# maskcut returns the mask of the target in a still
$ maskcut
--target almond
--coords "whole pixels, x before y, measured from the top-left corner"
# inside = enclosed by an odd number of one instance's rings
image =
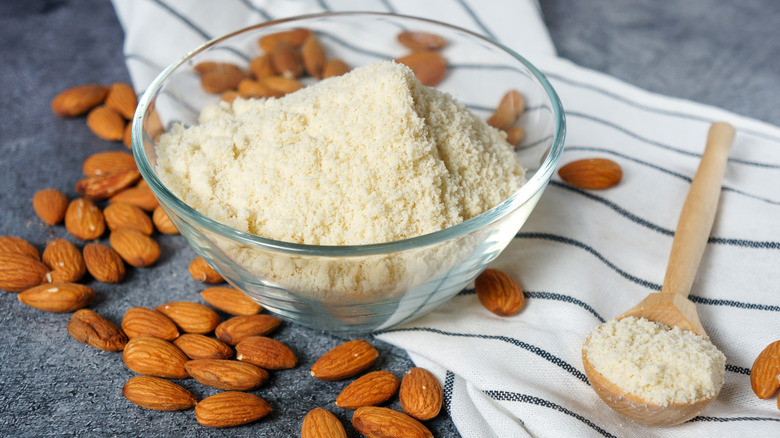
[[[237,91],[239,96],[245,99],[252,98],[279,97],[283,95],[283,93],[269,88],[255,80],[246,78],[239,83]]]
[[[128,341],[127,336],[114,323],[90,309],[80,309],[74,313],[67,325],[67,330],[70,335],[77,340],[83,343],[98,349],[111,352],[122,351]]]
[[[123,151],[110,151],[108,152],[101,152],[90,155],[83,163],[82,167],[83,173],[87,176],[101,176],[123,171],[134,170],[138,170],[133,156],[131,153]]]
[[[281,325],[281,320],[273,316],[264,314],[262,315],[242,315],[233,317],[223,322],[216,327],[215,332],[217,338],[229,345],[235,345],[243,340],[252,336],[266,336],[272,332]]]
[[[188,358],[180,349],[168,341],[154,337],[146,336],[138,336],[130,339],[124,348],[122,359],[127,367],[138,374],[165,378],[178,379],[190,377],[185,368]]]
[[[108,107],[113,109],[119,113],[123,117],[128,120],[132,119],[138,103],[137,97],[134,90],[129,84],[120,82],[112,84],[106,97],[104,104]]]
[[[356,380],[343,389],[336,399],[336,405],[345,409],[356,409],[363,406],[373,406],[378,405],[388,400],[395,394],[399,387],[399,381],[397,377],[388,371],[376,371],[365,374]]]
[[[12,292],[19,292],[41,284],[46,280],[46,277],[50,270],[44,263],[30,256],[14,253],[4,252],[0,254],[0,289]]]
[[[83,254],[86,267],[92,277],[99,281],[109,283],[119,283],[124,280],[126,272],[124,262],[120,256],[110,247],[100,244],[91,243],[86,245],[83,250]]]
[[[751,386],[755,394],[761,399],[767,399],[773,396],[780,388],[780,339],[770,344],[758,355],[753,364],[750,373],[750,380]]]
[[[407,415],[397,411],[388,408],[371,406],[357,408],[352,418],[352,424],[359,432],[369,438],[384,438],[393,437],[416,438],[433,438],[432,434],[422,423]]]
[[[33,198],[33,208],[38,217],[45,223],[51,225],[55,225],[59,223],[64,219],[66,210],[68,205],[68,199],[62,192],[56,189],[50,188],[37,191]]]
[[[116,141],[122,139],[126,122],[120,114],[115,110],[106,106],[102,105],[92,109],[87,116],[87,125],[91,131],[101,139],[109,141]]]
[[[64,220],[67,231],[76,238],[83,240],[91,240],[99,238],[105,232],[105,221],[102,213],[96,205],[92,201],[82,198],[77,198],[70,202],[66,211]]]
[[[509,90],[502,98],[496,110],[487,121],[489,125],[505,131],[508,131],[517,120],[524,110],[525,106],[523,95],[518,90]]]
[[[427,370],[419,367],[414,367],[405,374],[401,383],[399,397],[402,409],[411,416],[419,420],[428,420],[432,419],[438,415],[442,406],[443,400],[443,393],[439,382],[435,376]]]
[[[301,431],[301,438],[347,438],[346,432],[342,424],[334,414],[322,408],[315,408],[310,411],[304,419]]]
[[[284,94],[291,93],[304,87],[297,79],[280,76],[271,76],[258,79],[259,83],[273,91],[275,91]]]
[[[60,313],[72,312],[82,308],[90,304],[95,296],[95,292],[90,288],[84,285],[73,283],[60,282],[60,283],[43,284],[23,291],[18,296],[19,301],[31,307],[44,311]]]
[[[152,212],[159,204],[153,193],[149,187],[141,184],[145,181],[142,180],[136,187],[126,189],[109,198],[109,203],[124,203],[136,206],[146,211]]]
[[[189,264],[189,271],[193,279],[206,284],[217,284],[222,283],[226,280],[218,273],[201,257],[197,257]]]
[[[525,137],[525,131],[523,127],[517,126],[511,126],[506,130],[507,136],[507,142],[516,148],[521,144]]]
[[[227,391],[210,396],[198,403],[195,408],[196,419],[201,425],[211,427],[232,427],[247,424],[258,420],[269,414],[272,410],[271,406],[263,399],[255,395],[243,392]]]
[[[125,146],[129,149],[132,148],[132,122],[128,122],[125,127],[123,134],[122,141],[124,145]]]
[[[271,63],[274,69],[277,74],[286,78],[294,78],[302,76],[304,71],[304,66],[301,60],[301,54],[294,46],[284,41],[279,41],[274,47],[270,54]]]
[[[213,331],[220,324],[220,316],[213,310],[204,305],[194,302],[178,301],[176,302],[171,302],[160,305],[155,310],[165,315],[175,323],[181,332],[200,334],[205,334]]]
[[[301,47],[301,53],[305,69],[308,74],[313,77],[319,79],[321,78],[324,66],[326,62],[326,53],[315,34],[311,34],[304,42]]]
[[[331,59],[325,63],[322,73],[322,79],[331,77],[340,76],[350,71],[349,67],[346,63],[339,59]]]
[[[438,52],[426,50],[417,51],[403,57],[396,59],[396,62],[406,65],[412,70],[417,78],[423,85],[430,86],[434,86],[440,83],[447,73],[447,62]]]
[[[128,380],[123,387],[122,394],[130,401],[140,406],[148,409],[166,411],[172,411],[188,409],[196,405],[197,400],[193,394],[183,387],[177,384],[158,377],[142,376],[137,376]]]
[[[249,70],[256,80],[257,79],[270,76],[274,76],[276,74],[271,63],[270,55],[262,55],[251,59],[249,66]]]
[[[15,236],[5,235],[7,236],[0,236],[0,253],[11,253],[23,255],[39,260],[42,258],[37,248],[25,240]]]
[[[405,31],[398,34],[397,38],[400,43],[406,47],[413,50],[430,50],[435,51],[443,49],[447,44],[447,40],[443,37],[432,33],[417,31]]]
[[[252,336],[244,339],[236,345],[236,349],[237,355],[235,359],[251,363],[265,369],[274,370],[293,368],[297,365],[298,361],[297,357],[287,346],[280,342],[273,339],[261,336]]]
[[[475,281],[475,290],[481,304],[488,310],[499,316],[511,316],[519,312],[522,308],[524,304],[524,295],[518,283],[511,277],[502,271],[488,268],[479,275]]]
[[[179,331],[173,321],[163,314],[155,310],[143,307],[133,307],[126,312],[121,323],[122,329],[129,338],[144,336],[154,337],[169,341],[175,339],[179,336]]]
[[[266,53],[270,53],[274,48],[278,42],[282,41],[297,47],[304,43],[304,42],[312,33],[309,29],[299,28],[273,33],[274,34],[265,35],[258,40],[259,47]]]
[[[173,223],[168,215],[162,207],[158,205],[153,211],[152,220],[155,226],[160,233],[172,235],[180,233]]]
[[[109,239],[112,248],[129,264],[136,267],[145,267],[154,264],[158,259],[160,255],[160,249],[158,244],[150,237],[135,229],[124,227],[111,231]]]
[[[139,208],[130,204],[118,203],[108,205],[103,211],[105,222],[110,230],[115,230],[119,228],[126,227],[135,229],[146,235],[151,235],[154,230],[152,220],[146,212]]]
[[[75,189],[78,194],[87,199],[94,200],[104,200],[125,189],[137,182],[140,178],[140,172],[137,170],[126,170],[104,175],[87,177],[80,180],[76,183]]]
[[[189,361],[184,365],[190,376],[200,383],[204,385],[223,390],[242,391],[248,391],[256,389],[263,385],[269,378],[268,372],[261,368],[250,363],[223,359],[198,359]]]
[[[70,88],[60,93],[51,101],[51,108],[55,115],[62,117],[74,117],[84,114],[104,101],[108,93],[108,86],[97,84],[89,84]]]
[[[238,85],[240,81],[248,77],[247,73],[237,66],[229,63],[218,63],[201,75],[201,85],[206,92],[218,94],[231,89],[235,89]]]
[[[233,355],[233,351],[228,345],[217,339],[198,334],[182,334],[172,342],[179,348],[191,359],[225,359],[229,358]]]
[[[202,298],[212,306],[224,312],[234,315],[251,315],[258,314],[263,307],[242,291],[234,288],[216,286],[205,289],[201,293]]]
[[[586,189],[605,189],[610,188],[618,184],[622,178],[622,169],[618,164],[611,160],[607,159],[596,158],[594,159],[584,159],[571,162],[560,168],[558,172],[560,177],[565,181],[575,186]]]
[[[75,282],[80,280],[86,273],[86,267],[84,258],[80,250],[72,243],[66,240],[60,238],[56,238],[47,244],[42,256],[42,261],[50,267],[52,271],[47,279],[51,282]]]
[[[311,369],[311,375],[316,378],[323,380],[341,380],[356,375],[370,367],[378,357],[378,352],[374,347],[364,340],[353,340],[341,344],[335,347],[326,353],[315,362]]]

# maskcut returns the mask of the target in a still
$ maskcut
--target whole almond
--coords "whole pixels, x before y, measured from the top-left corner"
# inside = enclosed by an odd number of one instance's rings
[[[313,77],[319,79],[322,77],[322,73],[326,60],[326,53],[315,34],[311,34],[304,42],[301,47],[301,53],[305,69],[308,74]]]
[[[257,366],[250,363],[231,360],[219,359],[198,359],[189,361],[184,365],[190,376],[200,383],[204,385],[223,390],[242,391],[249,391],[257,389],[265,383],[268,379],[269,375],[267,371]]]
[[[103,211],[104,218],[107,225],[110,230],[115,230],[124,227],[133,228],[141,232],[146,235],[151,235],[154,230],[152,220],[146,212],[139,208],[130,204],[117,203],[108,205]]]
[[[417,78],[423,85],[430,86],[434,86],[440,83],[446,75],[447,71],[447,62],[438,52],[427,50],[413,52],[403,57],[396,59],[396,61],[409,67],[414,73]]]
[[[148,409],[164,411],[172,411],[188,409],[196,405],[198,401],[193,394],[183,387],[177,384],[162,378],[146,376],[135,376],[127,381],[123,387],[122,392],[125,397],[132,402],[140,406]]]
[[[106,106],[102,105],[91,109],[87,116],[87,125],[92,132],[100,138],[109,141],[117,141],[122,139],[126,122],[122,116],[115,110]]]
[[[770,344],[758,355],[753,364],[750,373],[750,380],[751,386],[755,394],[761,399],[767,399],[773,396],[777,392],[780,387],[780,339]]]
[[[124,203],[136,206],[146,211],[151,212],[159,205],[158,202],[150,188],[142,180],[137,186],[123,190],[110,198],[108,203]]]
[[[432,50],[434,51],[443,49],[447,44],[447,40],[443,37],[432,33],[417,31],[405,31],[398,34],[397,38],[400,43],[406,47],[413,50]]]
[[[443,393],[439,382],[435,376],[424,368],[414,367],[405,374],[402,381],[399,393],[399,397],[402,409],[408,414],[413,417],[423,421],[432,419],[438,415],[442,406],[443,400]]]
[[[104,102],[106,106],[115,110],[123,117],[128,120],[132,119],[138,103],[136,94],[132,87],[129,84],[120,82],[112,84]]]
[[[278,32],[271,34],[265,35],[258,40],[259,47],[266,53],[271,52],[278,42],[282,41],[297,47],[301,45],[312,33],[309,29],[301,28]]]
[[[101,152],[90,155],[83,163],[82,167],[83,173],[87,176],[101,176],[123,171],[134,170],[138,170],[133,156],[131,153],[123,151],[110,151],[108,152]]]
[[[133,228],[122,227],[114,230],[110,233],[109,240],[112,248],[129,264],[136,267],[143,267],[152,265],[157,261],[160,255],[160,249],[158,244],[150,237]]]
[[[558,172],[560,177],[565,181],[575,186],[586,189],[605,189],[610,188],[618,184],[622,178],[622,168],[615,162],[608,159],[597,158],[593,159],[584,159],[571,162],[560,168]]]
[[[158,306],[155,310],[165,315],[175,323],[181,332],[187,333],[204,334],[212,332],[220,324],[220,317],[215,311],[199,303],[183,301],[177,301],[175,302],[169,302]]]
[[[357,408],[352,418],[352,424],[359,432],[369,438],[386,438],[393,437],[416,438],[433,438],[432,433],[421,423],[415,419],[405,414],[388,408],[371,406]]]
[[[276,74],[271,63],[270,53],[253,58],[250,62],[249,66],[249,70],[256,80],[257,79],[270,76],[274,76]]]
[[[154,337],[146,336],[138,336],[130,339],[124,349],[122,357],[123,361],[127,367],[138,374],[165,378],[178,379],[190,377],[184,366],[188,360],[187,356],[177,347],[168,341]]]
[[[242,291],[231,287],[214,286],[201,291],[201,295],[206,302],[217,309],[232,315],[253,315],[261,312],[263,307]]]
[[[237,91],[239,96],[245,99],[252,98],[279,97],[283,95],[283,93],[269,88],[258,81],[248,78],[241,81],[238,86]]]
[[[488,268],[479,275],[475,281],[475,289],[480,303],[488,310],[499,316],[510,316],[519,312],[522,308],[524,304],[524,295],[519,285],[511,276],[500,270]]]
[[[349,66],[343,61],[339,59],[331,59],[325,63],[322,73],[322,79],[331,77],[340,76],[350,71]]]
[[[304,87],[297,79],[280,76],[271,76],[258,79],[259,83],[273,91],[276,91],[283,94],[291,93]]]
[[[158,205],[153,211],[152,220],[155,226],[160,233],[172,235],[180,233],[162,207]]]
[[[233,351],[228,345],[217,339],[198,334],[182,334],[172,342],[179,348],[191,359],[225,359],[229,358],[233,355]]]
[[[45,311],[59,313],[73,312],[90,304],[95,296],[95,292],[87,286],[75,283],[59,282],[61,283],[42,284],[23,291],[17,296],[20,302],[34,308]]]
[[[304,66],[301,59],[301,55],[297,48],[290,44],[284,41],[280,41],[275,45],[270,54],[271,62],[275,72],[279,75],[288,78],[294,78],[302,76],[304,71]]]
[[[342,424],[334,414],[322,408],[313,408],[305,417],[302,425],[301,434],[301,438],[347,438],[346,432]]]
[[[219,63],[201,75],[201,85],[205,91],[212,93],[218,94],[228,90],[236,88],[240,81],[248,77],[247,73],[242,69],[234,64],[226,63]]]
[[[37,260],[41,260],[41,256],[37,248],[25,240],[15,236],[6,235],[4,236],[0,236],[0,253],[11,253],[29,256]]]
[[[508,131],[524,111],[525,105],[523,95],[518,91],[513,89],[505,93],[494,113],[488,118],[487,122],[489,125],[505,131]]]
[[[318,359],[313,365],[311,369],[311,375],[316,378],[323,380],[339,380],[354,376],[370,367],[374,363],[378,356],[378,351],[370,344],[363,340],[353,340],[341,344],[333,348]]]
[[[50,188],[37,191],[33,198],[33,208],[37,216],[45,223],[51,225],[55,225],[59,223],[64,219],[66,210],[68,205],[68,199],[62,192],[56,189]]]
[[[199,402],[195,408],[196,419],[201,425],[211,427],[232,427],[247,424],[258,420],[269,414],[272,410],[271,406],[263,399],[255,395],[243,392],[228,391],[213,395]]]
[[[265,369],[272,370],[286,369],[295,367],[298,362],[297,356],[287,346],[280,342],[270,338],[259,336],[252,336],[244,339],[235,346],[237,354],[236,359],[251,363]]]
[[[179,331],[173,321],[163,314],[155,310],[143,307],[133,307],[126,312],[121,323],[122,329],[129,338],[144,336],[154,337],[169,341],[175,339],[179,336]]]
[[[217,338],[229,345],[235,345],[247,338],[254,336],[265,336],[269,334],[279,327],[282,321],[274,316],[263,314],[256,314],[254,315],[241,315],[233,317],[223,322],[216,327],[215,332]]]
[[[101,244],[92,243],[85,245],[83,253],[86,268],[93,278],[99,281],[109,283],[119,283],[124,280],[126,272],[124,262],[120,256],[111,248]]]
[[[226,280],[217,272],[201,257],[197,257],[189,264],[189,271],[193,279],[206,284],[217,284],[222,283]]]
[[[80,250],[72,243],[66,240],[59,238],[55,238],[47,244],[42,256],[42,261],[48,265],[52,270],[48,278],[49,282],[75,282],[80,280],[86,273],[86,267],[84,258]]]
[[[104,101],[108,93],[108,86],[97,84],[88,84],[67,89],[56,96],[51,103],[51,108],[55,115],[62,117],[74,117],[84,114]]]
[[[10,252],[2,252],[0,255],[0,289],[12,292],[19,292],[41,284],[45,281],[50,269],[41,261],[29,256]]]
[[[105,232],[105,224],[104,217],[101,211],[92,201],[82,198],[78,198],[71,201],[67,208],[64,220],[67,231],[73,236],[82,240],[91,240],[99,238]]]
[[[78,194],[87,199],[94,200],[104,200],[114,195],[136,183],[140,178],[140,171],[133,169],[102,175],[86,177],[80,180],[76,184],[75,189]]]
[[[336,405],[345,409],[356,409],[363,406],[374,406],[383,403],[391,398],[395,394],[399,387],[399,381],[397,377],[388,371],[375,371],[366,374],[357,379],[342,390],[336,400]]]
[[[83,343],[98,349],[111,352],[122,351],[128,341],[127,336],[114,323],[90,309],[80,309],[74,313],[67,325],[67,330],[70,335],[77,340]]]

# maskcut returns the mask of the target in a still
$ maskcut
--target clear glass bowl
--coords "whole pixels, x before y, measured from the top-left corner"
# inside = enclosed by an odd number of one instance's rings
[[[564,113],[556,93],[541,73],[524,58],[495,42],[465,30],[429,20],[386,14],[360,13],[337,13],[299,17],[252,26],[212,41],[191,52],[162,72],[142,96],[132,126],[132,148],[140,171],[168,215],[190,245],[225,278],[270,311],[286,319],[324,331],[361,333],[388,328],[428,313],[468,286],[509,244],[536,205],[556,167],[562,151],[565,131]],[[448,76],[436,87],[449,93],[481,117],[488,118],[505,92],[515,88],[525,95],[526,109],[518,123],[527,133],[516,153],[527,170],[527,183],[495,208],[462,223],[427,235],[386,243],[352,246],[316,246],[275,241],[228,227],[194,210],[165,187],[155,174],[156,142],[160,133],[174,123],[195,124],[201,107],[219,102],[220,96],[204,92],[193,66],[205,61],[229,62],[245,67],[251,59],[261,54],[257,41],[261,36],[295,28],[308,28],[316,33],[330,58],[340,58],[353,68],[382,59],[394,59],[410,52],[395,39],[401,30],[426,31],[445,37],[449,43],[442,53],[449,63]]]

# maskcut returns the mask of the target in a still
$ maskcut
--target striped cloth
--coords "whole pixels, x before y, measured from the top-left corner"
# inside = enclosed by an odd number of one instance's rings
[[[171,0],[112,0],[126,34],[125,55],[135,88],[141,92],[164,67],[208,39],[257,22],[300,14],[356,8],[429,17],[489,35],[529,58],[548,77],[566,107],[568,130],[563,163],[581,158],[604,157],[618,162],[625,171],[620,186],[600,192],[577,189],[554,177],[531,217],[493,266],[519,279],[527,298],[525,309],[515,317],[498,318],[481,307],[473,290],[467,289],[431,314],[377,334],[377,338],[405,349],[417,365],[433,371],[444,385],[446,410],[464,437],[574,436],[708,437],[713,436],[780,436],[780,419],[775,402],[757,399],[750,389],[749,368],[760,351],[780,335],[780,129],[714,108],[656,95],[557,58],[534,0],[503,2],[498,6],[474,0],[279,1],[247,0],[175,2]],[[700,158],[709,124],[717,119],[731,122],[738,131],[726,170],[717,218],[691,295],[708,335],[727,357],[725,384],[719,397],[703,414],[684,424],[669,428],[650,428],[633,423],[608,409],[590,388],[581,363],[581,344],[590,331],[660,289],[678,215]]]

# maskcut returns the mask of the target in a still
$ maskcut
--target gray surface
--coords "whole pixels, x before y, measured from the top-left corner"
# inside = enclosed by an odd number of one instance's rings
[[[290,345],[300,355],[301,365],[297,369],[273,373],[270,383],[258,391],[276,410],[265,420],[250,426],[224,430],[205,429],[195,422],[192,411],[171,413],[150,411],[135,407],[121,396],[121,385],[134,374],[122,366],[120,354],[100,352],[75,341],[64,331],[69,315],[44,313],[19,304],[14,293],[0,293],[0,436],[296,436],[305,413],[316,405],[331,409],[348,425],[349,414],[332,404],[342,384],[316,381],[308,376],[308,369],[318,356],[343,340],[287,323],[274,337]],[[780,126],[780,3],[775,0],[668,2],[593,0],[585,2],[543,1],[542,8],[560,54],[584,66],[600,70],[650,90],[708,103]],[[51,236],[67,236],[62,226],[46,228],[35,218],[30,201],[36,189],[55,186],[74,198],[73,184],[79,178],[82,160],[91,153],[110,149],[123,150],[123,146],[99,140],[88,131],[83,119],[63,120],[51,115],[49,101],[58,91],[81,83],[127,81],[122,55],[122,33],[109,1],[0,1],[0,64],[3,70],[0,101],[4,109],[0,121],[0,219],[0,234],[16,235],[35,243],[41,250]],[[153,307],[170,300],[197,300],[202,288],[187,275],[187,265],[195,253],[178,237],[163,236],[158,239],[164,251],[161,260],[151,269],[132,269],[126,283],[113,286],[92,282],[99,295],[92,308],[118,323],[126,309],[133,306]],[[403,352],[371,339],[381,352],[375,369],[388,369],[400,377],[412,364]],[[437,436],[457,436],[445,414],[428,424]],[[214,392],[188,381],[183,383],[202,398]]]

